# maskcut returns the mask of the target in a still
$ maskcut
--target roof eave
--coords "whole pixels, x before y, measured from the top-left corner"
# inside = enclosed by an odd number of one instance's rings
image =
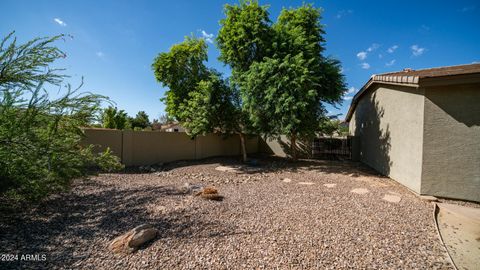
[[[359,100],[363,95],[372,85],[377,84],[397,85],[418,88],[421,86],[424,87],[443,86],[448,85],[463,84],[480,83],[480,73],[472,73],[468,74],[449,75],[429,77],[401,76],[402,77],[413,77],[411,78],[395,78],[395,76],[373,75],[369,80],[360,90],[354,97],[347,113],[345,120],[346,122],[350,122],[352,116],[357,104]]]
[[[367,82],[359,91],[353,98],[345,119],[345,122],[350,122],[352,116],[357,104],[359,100],[369,88],[373,85],[381,85],[379,84],[394,85],[403,86],[416,88],[420,87],[418,83],[419,81],[418,77],[409,79],[412,83],[406,82],[394,82],[394,80],[387,78],[381,78],[384,77],[388,77],[386,76],[381,76],[373,75]],[[412,77],[414,76],[409,76]]]

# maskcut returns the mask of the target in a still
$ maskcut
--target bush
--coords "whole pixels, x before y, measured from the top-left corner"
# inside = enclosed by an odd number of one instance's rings
[[[51,44],[64,36],[49,38],[38,38],[21,45],[16,45],[16,39],[12,40],[13,32],[0,42],[0,195],[21,200],[37,200],[52,192],[61,190],[68,186],[71,179],[85,175],[92,164],[108,171],[120,169],[121,165],[108,149],[104,154],[93,154],[92,147],[82,147],[80,142],[84,135],[80,127],[85,126],[93,122],[100,109],[101,102],[108,100],[106,97],[89,93],[80,93],[78,88],[73,90],[70,85],[63,84],[65,75],[59,74],[61,70],[49,68],[50,63],[66,55]],[[59,88],[59,98],[51,99],[45,86],[55,86]]]

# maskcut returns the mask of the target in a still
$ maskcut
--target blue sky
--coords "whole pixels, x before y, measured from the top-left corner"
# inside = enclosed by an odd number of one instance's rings
[[[225,3],[237,3],[237,1],[179,1],[93,1],[89,0],[49,1],[0,0],[0,7],[3,11],[0,26],[0,35],[4,36],[14,29],[19,40],[23,42],[35,37],[68,34],[74,38],[57,43],[67,54],[66,58],[57,62],[57,66],[66,68],[70,76],[69,82],[76,86],[84,76],[84,90],[109,96],[118,106],[133,116],[140,110],[146,111],[152,119],[164,113],[164,105],[159,101],[165,90],[155,80],[150,66],[154,58],[159,52],[168,51],[171,45],[182,41],[184,36],[192,34],[210,39],[215,37],[219,29],[219,20],[224,16],[222,8]],[[416,69],[450,65],[465,64],[480,61],[480,2],[474,1],[353,1],[311,1],[316,6],[324,9],[322,22],[326,31],[326,53],[341,61],[348,86],[351,90],[346,96],[344,102],[336,108],[328,106],[328,110],[333,114],[345,114],[355,92],[374,74],[410,68]],[[269,11],[274,22],[282,7],[296,7],[307,1],[272,1],[260,1],[270,5]],[[228,74],[230,70],[217,60],[218,52],[214,44],[210,44],[208,65]]]

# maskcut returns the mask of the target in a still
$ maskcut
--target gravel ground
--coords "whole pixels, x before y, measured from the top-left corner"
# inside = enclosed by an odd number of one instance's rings
[[[211,159],[203,162],[182,162],[168,165],[163,172],[112,174],[104,174],[75,182],[70,192],[53,196],[34,209],[25,210],[23,214],[3,214],[0,223],[0,254],[46,254],[46,260],[38,262],[20,260],[10,263],[0,261],[0,268],[72,269],[331,269],[336,268],[391,269],[452,269],[436,233],[432,216],[433,205],[420,199],[392,180],[375,175],[371,170],[356,163],[336,161],[304,161],[294,164],[279,160],[261,160],[257,170],[217,171],[216,167],[238,165],[234,159]],[[159,237],[132,255],[114,255],[106,248],[113,238],[142,223],[151,223],[160,230]],[[186,183],[213,185],[226,197],[222,202],[207,201],[183,192],[182,187]],[[386,194],[394,198],[393,202],[384,200]],[[354,194],[353,189],[362,191]]]

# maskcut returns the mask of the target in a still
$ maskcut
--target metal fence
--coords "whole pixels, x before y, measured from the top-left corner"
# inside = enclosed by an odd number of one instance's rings
[[[313,158],[321,159],[340,160],[352,160],[352,138],[353,137],[349,136],[345,138],[329,138],[323,137],[314,139],[312,143],[312,154]]]

